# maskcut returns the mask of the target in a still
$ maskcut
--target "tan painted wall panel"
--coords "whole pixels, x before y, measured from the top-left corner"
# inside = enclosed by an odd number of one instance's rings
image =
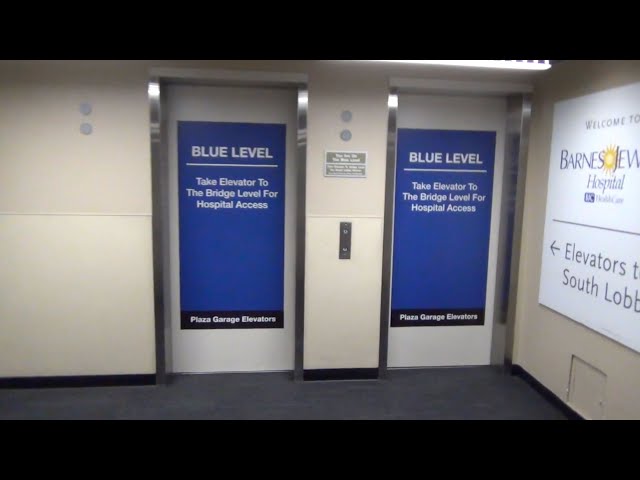
[[[386,162],[387,120],[388,113],[387,104],[388,89],[385,78],[368,79],[353,75],[338,75],[323,71],[311,77],[308,126],[309,138],[307,158],[307,214],[326,215],[382,216],[384,211],[384,186]],[[367,177],[363,179],[324,177],[324,154],[326,150],[367,151]],[[343,110],[350,110],[354,116],[350,122],[343,122],[340,117]],[[351,131],[352,139],[346,142],[340,139],[340,133],[344,128]]]
[[[48,80],[46,71],[39,75],[0,75],[0,177],[2,184],[0,191],[0,212],[38,213],[46,212],[101,213],[151,213],[149,122],[146,76],[122,73],[119,81],[82,75],[72,70],[65,76],[59,74]],[[92,113],[86,117],[79,112],[79,104],[89,102],[93,108]],[[93,127],[93,134],[85,135],[80,132],[80,124],[88,121]]]
[[[574,61],[554,66],[550,72],[537,83],[534,97],[525,198],[522,248],[520,264],[514,360],[566,402],[572,355],[576,355],[607,375],[604,410],[604,419],[640,418],[640,354],[566,317],[538,304],[541,259],[554,102],[640,81],[640,61]]]
[[[307,257],[305,304],[305,333],[304,369],[356,368],[378,368],[381,276],[382,222],[379,218],[346,217],[308,217],[307,222],[307,251],[313,253]],[[351,259],[338,259],[340,221],[352,222],[352,250]]]
[[[151,232],[150,217],[2,215],[0,219],[0,355],[0,377],[155,373]]]

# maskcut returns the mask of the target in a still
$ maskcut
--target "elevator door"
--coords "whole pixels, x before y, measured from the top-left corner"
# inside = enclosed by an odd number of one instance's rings
[[[297,93],[294,89],[171,85],[167,87],[166,107],[169,171],[171,310],[170,372],[178,373],[292,370],[294,365],[294,289],[295,258]]]
[[[506,119],[506,99],[485,97],[399,94],[395,185],[391,315],[389,334],[388,367],[404,367],[486,365],[490,363],[499,221]]]

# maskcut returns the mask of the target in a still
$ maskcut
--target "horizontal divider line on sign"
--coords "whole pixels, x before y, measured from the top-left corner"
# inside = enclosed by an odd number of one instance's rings
[[[276,168],[279,166],[275,164],[252,165],[250,164],[223,164],[201,163],[187,163],[186,166],[196,166],[219,167],[245,167],[268,168]]]
[[[585,227],[590,228],[598,229],[620,233],[628,234],[638,236],[640,236],[640,233],[622,230],[615,229],[593,225],[585,224],[574,222],[561,220],[557,219],[553,219],[554,222],[567,224]]]
[[[482,170],[460,169],[437,169],[415,168],[404,168],[403,171],[413,171],[436,172],[440,172],[463,173],[487,173],[487,170]]]

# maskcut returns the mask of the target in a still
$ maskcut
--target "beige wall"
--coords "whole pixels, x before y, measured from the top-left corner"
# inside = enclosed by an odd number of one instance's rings
[[[532,75],[527,72],[471,71],[463,68],[452,69],[326,61],[3,61],[0,70],[0,377],[22,376],[151,373],[155,371],[151,232],[150,159],[147,84],[150,67],[212,68],[266,70],[309,74],[307,233],[307,268],[317,279],[308,282],[306,294],[307,350],[305,368],[376,367],[378,352],[386,123],[387,80],[389,76],[523,82]],[[344,148],[369,151],[369,171],[367,180],[324,179],[321,164],[325,148]],[[354,221],[354,259],[348,263],[337,262],[337,223],[341,220]],[[95,132],[87,137],[78,132],[82,117],[77,107],[83,100],[92,103],[94,110],[90,117]],[[339,115],[344,108],[352,110],[353,141],[343,144],[337,137],[342,126]],[[349,309],[336,308],[341,304],[352,305]]]
[[[533,104],[525,199],[514,351],[514,363],[519,364],[560,398],[567,402],[572,356],[576,356],[605,375],[602,417],[610,419],[632,418],[640,420],[640,355],[592,330],[538,304],[539,284],[547,186],[554,102],[640,81],[640,61],[574,61],[558,65],[536,83]],[[587,408],[600,402],[595,385],[587,385],[591,380],[586,375],[575,379],[584,386],[577,385],[577,391],[583,392],[584,397],[575,399],[572,406],[589,418],[599,416],[598,408]]]
[[[382,221],[384,209],[384,190],[386,154],[387,106],[388,87],[385,77],[367,75],[362,72],[336,72],[326,70],[315,73],[310,80],[310,94],[308,127],[309,135],[307,169],[307,210],[304,369],[341,368],[378,368],[379,327],[382,257]],[[332,178],[324,177],[324,152],[328,150],[367,151],[367,175],[366,179]],[[339,226],[341,221],[352,222],[352,254],[350,260],[338,260]],[[343,142],[338,135],[343,128],[349,128],[353,136],[349,142]],[[345,125],[340,119],[342,110],[350,110],[353,114],[352,121]]]
[[[141,69],[90,69],[81,67],[28,64],[18,66],[0,63],[0,377],[66,375],[137,374],[155,372],[151,238],[151,192],[145,71]],[[90,116],[95,132],[87,137],[79,132],[82,118],[77,106],[84,101],[91,102],[94,110]]]

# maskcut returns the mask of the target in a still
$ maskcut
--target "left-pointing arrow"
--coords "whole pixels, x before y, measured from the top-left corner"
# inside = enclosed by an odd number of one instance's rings
[[[555,250],[560,250],[560,248],[559,247],[555,247],[555,239],[550,246],[552,253],[555,257]]]

